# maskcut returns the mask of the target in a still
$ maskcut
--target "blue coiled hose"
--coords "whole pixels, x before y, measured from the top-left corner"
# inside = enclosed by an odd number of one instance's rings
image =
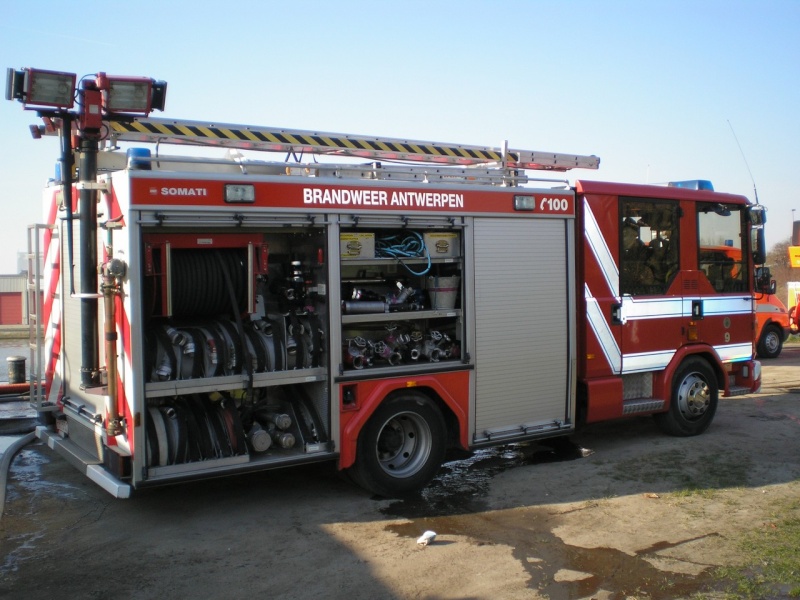
[[[428,273],[431,268],[431,258],[423,238],[419,233],[412,231],[392,234],[376,239],[376,245],[375,252],[377,258],[395,258],[402,265],[413,275],[418,276],[422,276]],[[427,266],[422,272],[416,272],[403,262],[402,258],[423,258],[427,258]]]

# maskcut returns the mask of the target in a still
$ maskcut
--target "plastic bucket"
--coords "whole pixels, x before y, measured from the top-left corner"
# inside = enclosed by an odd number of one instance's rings
[[[460,290],[460,276],[441,277],[429,276],[427,279],[427,288],[431,303],[432,309],[454,309]]]

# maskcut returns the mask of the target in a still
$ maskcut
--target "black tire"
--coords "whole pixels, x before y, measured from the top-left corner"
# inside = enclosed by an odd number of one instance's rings
[[[767,358],[771,359],[776,358],[781,354],[783,343],[783,333],[781,329],[774,325],[768,325],[763,330],[757,345],[757,355],[761,358]]]
[[[434,477],[443,461],[446,448],[446,426],[440,410],[428,397],[418,393],[403,393],[387,399],[375,412],[362,430],[358,439],[356,460],[349,473],[355,482],[369,491],[384,497],[402,496],[422,488]]]
[[[688,357],[679,367],[672,379],[672,395],[670,407],[667,412],[654,415],[657,425],[667,434],[681,437],[694,436],[702,433],[708,428],[714,417],[718,403],[719,391],[718,382],[714,371],[707,361],[699,357]]]

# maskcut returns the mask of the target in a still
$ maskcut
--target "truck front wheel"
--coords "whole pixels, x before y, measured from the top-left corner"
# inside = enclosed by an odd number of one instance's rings
[[[365,426],[358,439],[356,460],[349,473],[357,483],[366,489],[384,497],[400,496],[422,488],[434,477],[444,458],[446,447],[446,426],[440,410],[429,398],[419,393],[403,393],[387,399],[375,412]]]
[[[680,365],[673,378],[671,404],[667,412],[654,415],[657,424],[667,434],[681,437],[697,435],[705,431],[713,419],[718,403],[719,389],[715,373],[707,361],[699,357],[689,357]]]
[[[757,353],[760,358],[777,358],[780,354],[782,350],[783,340],[783,332],[773,324],[765,328],[757,345]]]

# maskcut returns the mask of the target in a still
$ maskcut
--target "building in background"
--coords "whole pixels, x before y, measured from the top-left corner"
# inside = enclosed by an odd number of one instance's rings
[[[16,270],[17,274],[27,273],[28,269],[28,260],[27,253],[23,251],[17,251]]]
[[[26,287],[27,279],[27,275],[25,271],[24,273],[13,275],[0,275],[0,325],[17,325],[28,324],[28,313]]]

